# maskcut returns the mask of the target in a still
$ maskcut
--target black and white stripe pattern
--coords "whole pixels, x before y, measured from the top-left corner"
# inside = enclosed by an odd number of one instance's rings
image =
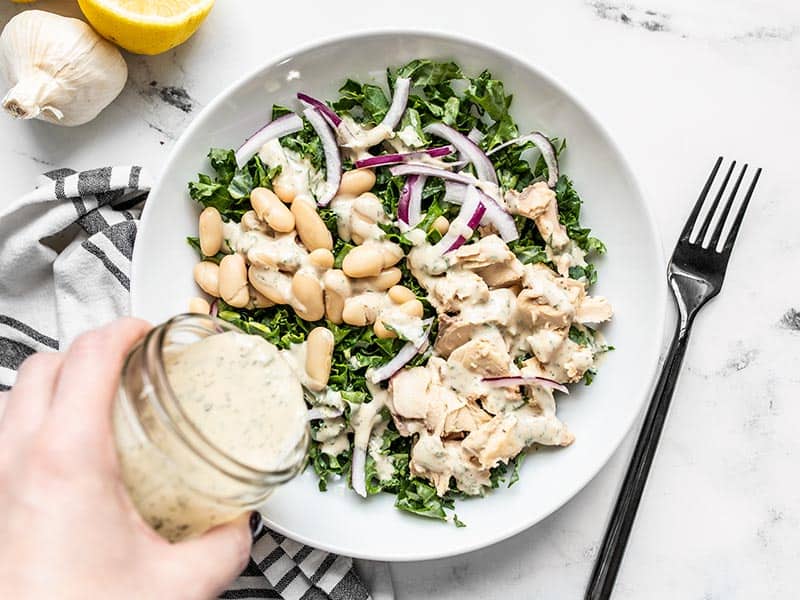
[[[129,275],[138,219],[151,184],[147,174],[133,165],[78,172],[68,169],[58,169],[45,174],[36,190],[0,209],[0,392],[13,386],[19,365],[34,352],[58,350],[67,346],[78,334],[129,312]],[[254,544],[250,566],[221,598],[272,598],[290,600],[367,600],[371,596],[354,571],[352,559],[331,554],[300,544],[273,532],[264,531]]]
[[[275,532],[266,530],[254,543],[252,554],[253,564],[266,578],[272,585],[273,590],[286,600],[320,600],[329,598],[333,600],[366,600],[370,597],[367,591],[352,569],[352,559],[325,552],[306,546]],[[273,597],[253,595],[248,597],[256,598]]]

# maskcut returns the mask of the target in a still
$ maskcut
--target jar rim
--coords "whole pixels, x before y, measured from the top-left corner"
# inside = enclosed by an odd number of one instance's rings
[[[173,317],[152,331],[145,340],[145,345],[155,344],[155,360],[151,360],[151,356],[146,347],[143,356],[143,365],[145,370],[150,372],[158,386],[167,396],[166,400],[176,409],[182,420],[181,426],[177,425],[174,419],[170,417],[163,404],[164,399],[152,399],[161,406],[155,406],[156,413],[166,426],[199,458],[228,476],[243,483],[261,485],[266,483],[272,486],[288,481],[302,469],[307,451],[309,436],[307,425],[302,437],[286,457],[287,467],[280,469],[263,469],[245,463],[232,456],[206,435],[187,414],[173,389],[166,371],[164,359],[164,348],[167,335],[176,326],[193,326],[198,330],[207,330],[212,336],[227,332],[234,332],[244,335],[249,335],[233,325],[214,316],[195,313],[185,313]],[[204,448],[199,448],[192,438],[199,440]],[[208,456],[209,450],[213,457]]]

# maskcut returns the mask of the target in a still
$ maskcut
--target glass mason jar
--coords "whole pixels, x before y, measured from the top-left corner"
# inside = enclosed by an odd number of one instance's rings
[[[165,368],[164,356],[210,336],[238,329],[229,324],[206,315],[189,314],[178,316],[154,328],[130,353],[123,368],[119,391],[114,407],[113,427],[123,481],[139,513],[159,534],[172,542],[199,534],[218,524],[232,520],[244,512],[256,509],[266,500],[275,487],[289,480],[304,468],[309,436],[307,426],[300,442],[289,451],[277,470],[262,470],[243,464],[212,442],[190,421],[170,386]]]

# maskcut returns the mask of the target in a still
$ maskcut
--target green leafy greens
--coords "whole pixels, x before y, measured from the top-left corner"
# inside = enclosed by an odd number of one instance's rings
[[[479,132],[481,148],[487,152],[519,136],[519,130],[510,113],[513,97],[507,93],[504,84],[488,71],[469,78],[455,62],[418,59],[386,74],[391,92],[398,77],[411,78],[413,88],[399,129],[410,128],[425,145],[437,145],[442,142],[424,134],[425,125],[441,121],[463,133]],[[262,309],[237,309],[219,301],[219,317],[249,333],[259,335],[282,349],[303,341],[314,326],[324,325],[334,333],[335,343],[329,384],[346,402],[345,418],[349,419],[349,407],[370,400],[365,377],[366,369],[388,363],[406,343],[401,339],[379,339],[370,327],[356,327],[324,321],[317,323],[304,322],[286,305]],[[389,493],[395,495],[396,508],[429,518],[452,521],[458,526],[465,525],[452,513],[455,499],[461,495],[454,486],[441,498],[431,484],[410,474],[409,467],[412,439],[399,435],[386,408],[382,416],[386,421],[379,451],[394,469],[391,476],[381,480],[375,459],[369,453],[365,462],[367,494]],[[268,169],[257,154],[239,169],[233,151],[215,148],[207,154],[214,176],[200,174],[189,186],[190,197],[203,205],[217,208],[225,220],[238,221],[250,207],[249,196],[254,187],[270,187],[280,169]],[[534,182],[548,179],[547,166],[531,142],[508,145],[490,156],[502,189],[520,191]],[[333,109],[363,125],[375,125],[385,117],[391,100],[380,85],[348,79],[340,88],[338,98],[330,104]],[[605,246],[580,224],[581,200],[571,180],[562,173],[555,187],[560,219],[572,240],[589,255],[605,253]],[[460,208],[446,201],[443,181],[429,177],[423,191],[424,218],[420,226],[433,244],[441,237],[432,224],[440,215],[452,220]],[[308,461],[319,477],[319,489],[324,491],[332,478],[349,479],[352,455],[349,448],[335,457],[322,451],[321,443],[312,442]],[[522,263],[550,263],[540,234],[532,220],[516,217],[520,238],[508,245]],[[281,146],[308,160],[315,170],[325,171],[323,146],[306,118],[301,132],[280,139]],[[376,169],[377,180],[373,191],[380,199],[387,214],[396,215],[404,178],[393,177],[388,169]],[[320,215],[333,235],[335,267],[340,269],[343,257],[353,246],[338,236],[336,214],[329,208],[319,208]],[[492,486],[513,485],[519,477],[522,454],[506,464],[500,464],[491,471]],[[574,325],[569,332],[569,339],[598,353],[612,349],[597,343],[593,329]],[[426,316],[434,315],[424,291],[402,261],[402,282],[424,302]],[[593,284],[598,277],[592,263],[571,269],[570,276]],[[383,225],[387,238],[408,250],[412,247],[408,239],[392,225]],[[274,119],[292,111],[276,104],[271,112]],[[567,148],[564,140],[552,139],[559,155]],[[425,364],[428,355],[417,355],[409,365]],[[199,239],[188,237],[188,242],[200,253]],[[200,258],[218,263],[225,254]],[[584,378],[589,384],[594,374],[591,370]]]
[[[205,174],[198,174],[198,182],[189,182],[189,193],[191,198],[206,207],[215,207],[224,219],[238,221],[245,212],[251,208],[249,198],[250,192],[257,187],[266,187],[271,189],[271,181],[280,172],[280,168],[269,170],[257,155],[250,159],[243,168],[238,168],[234,151],[216,148],[212,148],[208,155],[211,167],[216,173],[215,178]]]

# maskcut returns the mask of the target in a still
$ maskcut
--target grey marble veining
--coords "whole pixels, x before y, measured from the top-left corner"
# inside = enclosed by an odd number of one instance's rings
[[[797,275],[800,258],[797,139],[800,129],[800,5],[793,0],[632,0],[496,1],[408,0],[401,7],[363,0],[298,8],[254,0],[220,1],[201,31],[185,45],[158,57],[127,56],[131,75],[121,97],[89,125],[72,130],[0,118],[0,171],[3,175],[2,203],[30,188],[37,173],[56,165],[87,168],[109,163],[140,163],[158,173],[173,143],[197,112],[226,86],[271,57],[323,37],[370,27],[403,27],[452,31],[503,47],[552,73],[594,110],[620,144],[639,177],[669,251],[715,157],[720,154],[764,167],[764,173],[738,242],[722,294],[700,315],[677,393],[619,579],[616,598],[720,600],[791,598],[800,582],[800,484],[796,475],[800,452],[800,279]],[[399,598],[573,599],[581,597],[632,445],[630,436],[607,466],[574,500],[538,526],[493,547],[452,559],[391,566]],[[75,12],[68,1],[42,0],[37,6]],[[24,7],[2,3],[0,24]]]
[[[640,27],[651,32],[657,32],[670,31],[669,18],[668,14],[627,4],[615,4],[599,1],[593,1],[588,4],[594,9],[595,15],[601,19],[608,20],[632,27]]]

